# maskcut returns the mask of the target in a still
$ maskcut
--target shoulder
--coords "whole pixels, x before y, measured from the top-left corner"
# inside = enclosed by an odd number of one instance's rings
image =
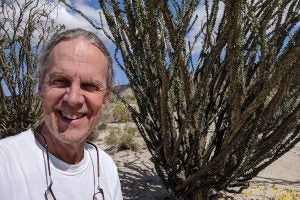
[[[104,168],[107,168],[113,170],[114,173],[117,173],[117,167],[114,161],[110,155],[101,149],[98,148],[99,150],[100,163],[102,163],[99,165],[103,165]]]
[[[99,158],[100,162],[102,162],[114,164],[114,162],[112,158],[108,153],[101,149],[102,148],[97,147],[98,152],[99,154]],[[89,151],[92,151],[94,155],[95,154],[97,153],[95,149],[95,147],[90,144],[87,144],[85,148]]]
[[[98,146],[97,149],[99,154],[99,158],[100,168],[103,168],[103,170],[111,169],[108,171],[112,171],[116,172],[117,170],[116,164],[115,163],[110,155],[100,148]],[[96,153],[95,147],[94,147],[89,144],[87,144],[86,147],[87,150],[88,148],[88,151],[92,151],[93,157],[97,157],[96,156],[97,151]]]
[[[105,191],[105,196],[109,198],[106,199],[123,199],[122,196],[120,181],[117,167],[112,158],[110,155],[101,149],[97,147],[99,155],[100,176],[100,181],[104,191]],[[87,147],[92,149],[89,150],[92,150],[93,154],[97,154],[96,153],[96,149],[91,146]]]
[[[0,140],[0,169],[10,171],[10,170],[15,168],[17,163],[20,163],[23,158],[26,157],[26,152],[28,148],[28,140],[29,142],[31,136],[33,137],[31,130],[27,130],[27,131],[21,133],[17,135],[8,137]]]
[[[4,147],[14,146],[14,145],[19,143],[23,143],[23,144],[28,142],[34,140],[34,137],[31,129],[30,129],[13,136],[10,136],[6,138],[0,140],[0,148],[6,148]]]
[[[8,137],[0,140],[0,157],[9,157],[15,154],[21,154],[25,152],[23,151],[28,151],[28,147],[32,147],[34,142],[34,137],[31,130],[30,129],[28,130],[23,132],[17,135]]]
[[[114,162],[111,156],[106,152],[99,148],[98,148],[100,158],[101,159],[99,160],[104,159],[108,161],[111,162],[115,163]]]

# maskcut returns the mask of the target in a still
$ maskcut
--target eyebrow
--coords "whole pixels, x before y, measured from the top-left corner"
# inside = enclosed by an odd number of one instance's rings
[[[107,89],[105,88],[103,83],[97,80],[91,79],[89,80],[83,81],[83,83],[88,83],[97,85],[100,89]]]
[[[59,78],[64,78],[66,77],[62,74],[64,73],[57,72],[53,72],[53,73],[46,75],[45,79],[45,83],[49,83],[50,82],[54,80],[52,79]]]
[[[52,73],[47,77],[50,79],[52,79],[58,77],[64,77],[66,76],[62,74],[64,73],[58,72],[54,72]]]
[[[69,78],[69,76],[67,76],[61,72],[54,72],[50,74],[48,78],[49,81],[50,79],[50,81],[56,78]],[[91,76],[90,79],[86,80],[84,80],[83,83],[90,83],[95,84],[100,87],[103,88],[105,88],[103,83],[101,81],[93,79]],[[81,79],[80,80],[82,81]]]

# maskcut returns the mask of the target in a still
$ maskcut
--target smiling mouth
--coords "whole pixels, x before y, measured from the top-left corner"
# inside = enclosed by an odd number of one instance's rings
[[[75,113],[77,114],[73,113],[68,113],[61,111],[58,112],[65,118],[70,120],[74,120],[79,119],[85,116],[87,115],[83,113]]]

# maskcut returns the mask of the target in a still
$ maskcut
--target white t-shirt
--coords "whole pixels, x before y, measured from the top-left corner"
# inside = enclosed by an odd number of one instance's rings
[[[44,195],[49,183],[46,152],[43,146],[35,139],[32,131],[28,130],[17,135],[0,140],[0,200],[40,200],[45,199]],[[92,200],[93,195],[97,189],[98,184],[97,171],[97,157],[95,148],[90,145],[86,144],[84,151],[84,157],[82,161],[75,165],[71,165],[60,160],[49,153],[50,157],[50,161],[51,175],[53,183],[52,188],[54,194],[57,200]],[[99,148],[100,172],[100,187],[103,189],[105,200],[118,200],[122,199],[121,188],[116,166],[110,156]]]

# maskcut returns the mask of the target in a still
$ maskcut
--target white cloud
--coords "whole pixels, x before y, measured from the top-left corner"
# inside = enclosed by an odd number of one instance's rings
[[[97,34],[104,42],[108,47],[112,47],[113,45],[111,41],[107,38],[103,32],[96,29],[86,20],[81,16],[77,13],[66,7],[63,3],[59,3],[56,9],[52,14],[52,18],[55,19],[58,24],[64,24],[66,28],[66,29],[77,28],[82,28],[88,30]],[[71,5],[82,12],[88,17],[98,26],[100,26],[100,13],[103,15],[101,10],[88,5],[83,2],[85,1],[77,1],[76,3],[72,4]],[[110,34],[107,24],[105,20],[104,16],[102,16],[102,20],[104,20],[103,25],[105,30]],[[66,1],[70,4],[71,2]]]
[[[115,49],[115,45],[108,39],[102,31],[97,30],[88,22],[84,18],[78,14],[67,8],[64,4],[60,3],[57,7],[57,11],[53,13],[53,18],[56,18],[57,23],[65,25],[67,29],[74,28],[83,28],[87,30],[91,31],[97,34],[102,40],[110,52],[111,56],[113,57]],[[92,20],[96,25],[100,25],[100,13],[102,16],[103,24],[103,28],[107,33],[111,35],[107,24],[104,16],[101,10],[88,5],[82,0],[80,0],[75,3],[71,5],[82,12]],[[115,65],[114,67],[115,71],[115,83],[120,84],[128,83],[126,76],[120,68]],[[66,2],[71,3],[70,0]]]
[[[191,42],[195,41],[194,40],[195,35],[198,33],[205,23],[207,19],[206,9],[204,4],[202,3],[201,2],[196,10],[192,19],[195,19],[196,15],[198,17],[191,31],[187,36],[187,40]],[[216,25],[215,23],[214,31],[216,32],[222,18],[224,10],[224,3],[222,2],[219,3],[219,8],[216,20]],[[204,35],[202,34],[201,34],[198,40],[195,44],[194,50],[193,51],[193,55],[200,53],[201,49],[202,51]],[[210,12],[212,4],[212,2],[209,2],[209,6],[208,11]],[[214,34],[213,37],[215,36]]]
[[[4,8],[0,15],[1,19],[1,23],[3,30],[7,30],[8,34],[5,36],[9,37],[13,37],[14,34],[19,35],[23,35],[25,30],[28,30],[29,25],[30,26],[34,27],[33,38],[33,43],[37,41],[41,31],[47,27],[52,27],[47,16],[41,13],[50,13],[54,8],[54,4],[50,4],[45,0],[33,1],[17,0],[19,1],[7,2],[3,4]],[[29,17],[30,19],[30,25],[29,22]]]
[[[76,9],[77,8],[84,13],[91,19],[95,21],[100,21],[99,19],[99,15],[100,9],[97,9],[93,7],[89,6],[83,2],[77,2],[75,5]]]
[[[49,5],[53,10],[50,15],[51,18],[54,19],[57,24],[61,24],[65,25],[66,29],[77,28],[82,28],[93,32],[97,34],[102,40],[110,52],[110,53],[113,58],[115,48],[114,44],[108,39],[102,31],[97,30],[83,18],[78,14],[65,6],[65,5],[61,3],[57,4],[57,1],[51,3],[49,0],[41,0],[37,1],[33,1],[32,5],[38,3],[37,8],[49,8]],[[103,15],[101,10],[85,3],[86,1],[80,0],[73,4],[71,4],[81,11],[91,19],[98,25],[100,24],[100,19],[99,12]],[[5,14],[1,20],[7,19],[7,21],[16,20],[20,13],[17,8],[14,14],[12,9],[7,8],[4,13]],[[124,74],[119,68],[115,67],[117,82],[121,84],[128,82]],[[25,25],[28,18],[29,13],[28,10],[25,14],[23,19],[21,23],[21,26],[18,31],[22,34],[26,26]],[[24,0],[18,0],[13,2],[13,6],[17,6],[18,3],[22,7],[26,1]],[[12,35],[13,32],[13,28],[8,22],[4,24]],[[102,16],[103,24],[106,31],[110,34],[107,24],[105,20],[104,16]],[[44,21],[43,16],[38,20]],[[68,3],[72,3],[73,1],[67,0]],[[36,33],[37,37],[38,35],[39,29]]]
[[[52,13],[52,18],[56,19],[57,23],[65,25],[67,29],[74,28],[78,28],[78,27],[87,29],[93,31],[95,31],[93,27],[84,19],[78,14],[77,13],[73,13],[63,5],[61,4],[59,4],[56,9],[56,11]]]

